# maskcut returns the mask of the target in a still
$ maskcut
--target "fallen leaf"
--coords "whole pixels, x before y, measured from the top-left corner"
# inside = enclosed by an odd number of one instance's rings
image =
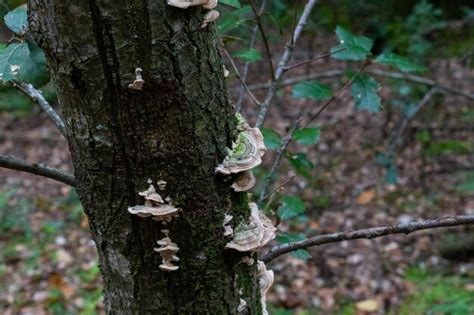
[[[357,197],[356,202],[358,205],[365,205],[369,203],[374,199],[375,195],[375,191],[372,189],[368,190],[363,192]]]
[[[358,311],[365,312],[375,312],[379,310],[380,306],[378,301],[374,299],[369,299],[361,301],[357,303],[356,304],[356,308]]]

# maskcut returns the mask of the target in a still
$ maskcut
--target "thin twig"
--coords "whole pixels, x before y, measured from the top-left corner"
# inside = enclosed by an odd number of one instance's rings
[[[292,140],[294,133],[300,126],[303,119],[307,114],[306,110],[303,109],[300,114],[296,121],[295,121],[285,137],[281,146],[277,151],[275,159],[273,163],[270,171],[266,177],[263,184],[259,197],[258,204],[260,208],[261,206],[267,189],[269,184],[277,169],[280,164],[284,154],[288,146]],[[331,98],[322,105],[314,114],[310,114],[308,121],[303,125],[305,126],[316,119],[329,105],[333,102],[352,84],[356,77],[360,75],[370,63],[365,63],[352,78],[337,91],[333,94]]]
[[[400,80],[404,80],[415,83],[423,84],[428,86],[435,87],[440,91],[462,96],[472,100],[474,100],[474,95],[468,91],[461,90],[447,85],[442,84],[433,80],[414,75],[387,71],[375,69],[366,70],[367,73],[377,76]],[[310,75],[299,76],[287,79],[280,82],[279,86],[284,86],[291,85],[303,81],[340,76],[344,74],[344,70],[335,69],[324,72],[309,74]],[[262,84],[249,85],[249,90],[268,89],[272,88],[272,83],[264,83]]]
[[[271,72],[271,76],[272,80],[275,76],[275,73],[273,65],[271,53],[269,45],[265,31],[263,27],[263,22],[262,24],[261,17],[262,13],[261,12],[257,12],[257,9],[253,1],[254,0],[250,0],[249,2],[252,10],[256,19],[257,25],[260,31],[264,45],[269,65]]]
[[[287,65],[292,55],[294,48],[295,43],[299,37],[302,31],[306,24],[310,14],[317,2],[317,0],[308,0],[305,6],[302,14],[293,33],[292,38],[285,46],[285,50],[276,69],[274,79],[271,83],[266,97],[264,101],[261,105],[260,111],[257,119],[256,126],[257,128],[261,128],[265,120],[270,104],[273,99],[275,92],[284,73],[284,69]]]
[[[350,87],[356,78],[363,72],[364,72],[367,67],[371,63],[367,62],[358,70],[356,74],[351,77],[349,81],[344,84],[339,90],[334,93],[330,99],[313,114],[310,115],[308,120],[305,125],[305,126],[316,119],[327,107],[339,97],[346,89]]]
[[[268,187],[271,180],[276,172],[277,169],[280,164],[284,154],[286,150],[292,139],[294,133],[299,127],[303,119],[303,115],[300,115],[296,121],[294,122],[292,126],[283,140],[282,145],[278,149],[270,171],[265,178],[259,197],[258,206],[261,207]]]
[[[41,92],[33,87],[33,85],[22,82],[13,81],[13,85],[20,91],[30,98],[33,102],[37,103],[53,122],[54,124],[63,136],[66,137],[66,126],[63,120],[59,115],[52,107],[44,97]]]
[[[295,250],[308,248],[314,246],[330,243],[339,242],[347,240],[364,239],[371,239],[393,234],[408,234],[415,231],[436,228],[466,225],[470,225],[474,224],[474,215],[461,215],[459,216],[451,216],[421,221],[416,221],[405,223],[376,227],[353,231],[327,234],[315,236],[301,241],[287,243],[273,246],[268,251],[261,255],[259,259],[266,263],[280,256]]]
[[[264,196],[263,200],[265,200],[270,197],[276,193],[281,191],[285,185],[291,181],[295,176],[295,174],[292,174],[292,175],[281,183],[265,196]]]
[[[322,55],[316,56],[312,58],[293,64],[285,67],[284,70],[284,72],[286,72],[293,69],[313,62],[327,57],[339,52],[346,50],[346,48],[341,48],[343,49],[335,50],[337,51],[328,52]]]
[[[76,182],[74,176],[63,171],[58,169],[52,168],[46,165],[42,164],[30,163],[16,157],[5,155],[0,155],[0,167],[10,169],[21,171],[29,173],[36,175],[45,177],[56,180],[76,188]]]
[[[254,101],[256,104],[260,106],[261,104],[251,91],[243,80],[233,59],[230,55],[228,51],[224,48],[223,49],[224,53],[227,57],[231,64],[233,68],[236,73],[237,78],[238,78],[242,85],[243,86]]]
[[[414,109],[409,115],[405,114],[398,125],[398,128],[394,134],[393,134],[388,143],[389,143],[386,155],[392,158],[397,148],[402,142],[402,135],[411,121],[421,110],[437,92],[437,87],[432,87],[422,98],[417,104]]]
[[[244,96],[244,92],[246,89],[245,85],[242,84],[240,88],[238,101],[237,102],[235,106],[235,112],[240,113]],[[249,49],[253,48],[255,45],[256,40],[258,31],[259,30],[258,25],[255,25],[252,31],[252,35],[250,40]],[[248,60],[244,65],[243,72],[242,70],[241,81],[245,83],[246,83],[250,66],[251,63]],[[266,5],[266,0],[263,0],[260,7],[259,13],[260,15],[264,12]]]

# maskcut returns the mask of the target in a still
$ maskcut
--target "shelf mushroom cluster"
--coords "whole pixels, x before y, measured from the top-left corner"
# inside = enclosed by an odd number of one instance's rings
[[[128,208],[128,212],[137,216],[146,218],[150,216],[153,220],[160,221],[164,224],[171,221],[177,214],[178,209],[171,204],[171,199],[168,197],[164,199],[162,197],[157,191],[151,180],[148,180],[149,186],[147,190],[137,193],[145,199],[144,205],[138,205]],[[175,255],[179,248],[176,243],[172,242],[169,236],[169,230],[161,230],[166,236],[156,243],[161,246],[153,250],[158,252],[162,258],[162,262],[159,266],[160,269],[166,271],[174,271],[180,268],[173,263],[179,262],[179,258]],[[166,189],[166,181],[161,180],[156,183],[161,192]]]
[[[227,243],[226,248],[234,249],[241,252],[253,252],[258,250],[268,243],[271,240],[275,237],[276,228],[273,225],[270,219],[263,214],[255,203],[250,203],[251,213],[249,222],[243,222],[236,227],[233,233],[233,239]]]
[[[176,243],[172,242],[168,235],[169,231],[167,230],[161,230],[165,235],[165,237],[156,243],[161,246],[158,248],[154,248],[154,251],[159,253],[162,258],[162,264],[159,265],[159,268],[165,271],[175,271],[180,268],[173,263],[180,261],[176,254],[179,249]]]
[[[201,6],[205,9],[210,10],[203,16],[203,20],[201,24],[201,28],[205,28],[209,23],[215,20],[219,17],[219,13],[217,10],[213,10],[217,5],[218,0],[167,0],[167,4],[171,6],[183,9],[186,9],[192,6]]]
[[[127,211],[140,217],[152,217],[153,220],[159,221],[163,221],[163,225],[171,221],[173,217],[177,215],[178,208],[174,207],[171,203],[171,199],[168,197],[164,199],[162,197],[156,190],[153,184],[149,181],[150,185],[147,190],[137,193],[146,199],[144,205],[138,205],[127,208],[129,210]],[[164,190],[166,182],[160,181],[156,184],[158,184],[160,190]]]
[[[266,148],[264,143],[262,134],[258,128],[251,128],[245,120],[240,114],[237,114],[238,123],[237,127],[238,133],[236,141],[232,143],[232,148],[228,149],[228,153],[221,164],[216,167],[216,172],[227,175],[237,174],[237,177],[231,186],[236,191],[248,191],[255,185],[255,179],[251,170],[262,163],[262,158],[266,152]]]
[[[268,291],[272,285],[274,281],[274,272],[271,270],[267,270],[265,265],[262,261],[258,261],[257,264],[257,274],[259,277],[259,285],[261,298],[262,308],[262,314],[264,315],[268,315],[268,312],[266,306],[266,295]]]

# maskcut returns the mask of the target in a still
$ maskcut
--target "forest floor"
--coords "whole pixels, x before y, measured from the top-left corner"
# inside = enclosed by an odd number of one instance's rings
[[[400,82],[381,80],[383,87],[381,93],[386,110],[378,114],[355,112],[347,92],[326,110],[313,125],[321,127],[321,137],[317,145],[310,147],[290,146],[290,152],[304,152],[315,166],[309,178],[297,176],[285,186],[284,195],[301,195],[306,205],[306,215],[278,226],[280,231],[313,235],[457,214],[474,214],[474,198],[466,180],[473,168],[474,114],[473,101],[452,94],[440,95],[412,122],[404,135],[405,142],[397,157],[398,176],[395,184],[386,184],[385,171],[375,160],[376,152],[383,152],[387,140],[394,131],[401,116],[396,107],[390,105],[404,87]],[[370,240],[348,241],[311,248],[311,257],[307,262],[286,254],[268,265],[275,273],[275,282],[267,297],[273,314],[423,314],[430,311],[434,314],[474,314],[474,235],[472,227],[419,232],[408,236],[396,235]],[[74,191],[52,180],[0,168],[0,314],[96,314],[101,311],[101,283],[95,248],[88,231],[87,222]],[[32,162],[41,162],[72,172],[67,144],[43,113],[34,107],[23,114],[16,111],[0,112],[0,154],[13,154]],[[286,86],[279,91],[266,124],[282,136],[298,113],[300,106],[313,104],[291,99],[291,86]],[[474,71],[464,67],[461,60],[448,60],[431,63],[429,76],[451,86],[472,91]],[[324,59],[286,75],[290,77],[344,67],[340,63]],[[286,161],[280,168],[278,183],[291,176],[294,172]],[[244,115],[253,121],[258,110],[249,100],[244,105]],[[261,182],[275,154],[269,152],[258,174]],[[341,84],[338,78],[321,79],[335,89]],[[422,130],[430,130],[429,143],[418,140]],[[238,89],[237,80],[229,83],[234,100]],[[249,83],[260,83],[258,77],[252,75]],[[257,90],[256,97],[263,98],[265,90]],[[459,149],[459,142],[470,144],[467,148]],[[300,54],[295,59],[304,60],[309,54]],[[277,197],[270,208],[275,209],[278,205]],[[458,250],[460,242],[466,242],[464,249]],[[254,73],[266,71],[255,66]]]

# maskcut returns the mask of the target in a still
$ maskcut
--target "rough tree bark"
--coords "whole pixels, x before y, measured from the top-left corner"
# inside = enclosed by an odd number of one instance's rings
[[[239,264],[242,254],[224,249],[227,240],[222,235],[224,213],[232,214],[236,223],[249,216],[247,194],[233,192],[223,178],[215,175],[214,169],[222,160],[235,135],[235,119],[227,93],[214,25],[201,30],[200,25],[204,11],[200,7],[183,10],[168,7],[165,0],[29,0],[30,25],[38,43],[45,49],[67,126],[67,138],[72,156],[77,182],[77,189],[89,220],[92,234],[97,246],[103,278],[106,309],[109,314],[236,314],[240,298],[246,299],[249,314],[261,314],[255,265]],[[170,230],[170,238],[179,245],[179,271],[165,272],[158,268],[162,258],[152,250],[163,236],[161,223],[129,214],[126,207],[144,203],[137,193],[147,189],[147,179],[167,181],[166,193],[182,211],[166,228]],[[142,91],[130,90],[127,85],[134,81],[136,67],[142,68],[145,84]]]

